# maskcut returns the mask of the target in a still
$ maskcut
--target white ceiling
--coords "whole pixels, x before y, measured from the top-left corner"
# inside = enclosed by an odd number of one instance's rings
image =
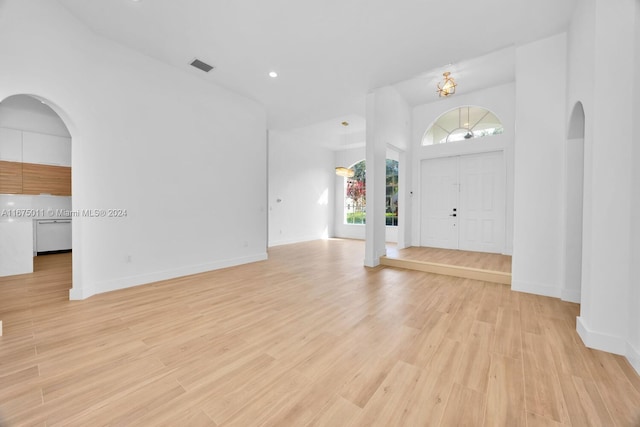
[[[355,114],[347,114],[339,117],[336,117],[309,125],[286,130],[286,132],[290,137],[298,139],[306,144],[319,146],[333,150],[342,150],[360,148],[365,147],[366,137],[366,121],[363,116]],[[343,127],[342,122],[349,123]]]
[[[460,91],[488,86],[513,77],[513,50],[509,47],[561,32],[565,29],[577,0],[394,0],[179,0],[57,0],[96,33],[198,76],[236,91],[262,103],[267,109],[270,129],[287,129],[309,125],[345,115],[364,115],[366,93],[378,87],[394,84],[412,105],[436,98],[435,83],[446,67],[456,70]],[[196,57],[215,66],[215,70],[206,74],[187,65]],[[267,76],[271,69],[280,73],[276,80]],[[488,55],[488,59],[474,61],[469,59]]]

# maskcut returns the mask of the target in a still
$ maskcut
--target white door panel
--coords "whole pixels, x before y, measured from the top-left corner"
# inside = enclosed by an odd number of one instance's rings
[[[459,169],[461,185],[460,192],[460,207],[459,212],[460,224],[459,249],[474,251],[501,253],[504,249],[505,199],[505,177],[502,151],[475,155],[461,156]]]
[[[423,216],[421,231],[421,245],[455,249],[458,245],[457,217],[451,215],[457,206],[458,200],[458,159],[454,157],[441,159],[427,160],[422,163],[422,195],[421,199]]]

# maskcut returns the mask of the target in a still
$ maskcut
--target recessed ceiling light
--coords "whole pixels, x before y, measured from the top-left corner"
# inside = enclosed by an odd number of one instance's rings
[[[278,77],[278,73],[274,71],[270,71],[268,75],[272,78],[274,78]]]

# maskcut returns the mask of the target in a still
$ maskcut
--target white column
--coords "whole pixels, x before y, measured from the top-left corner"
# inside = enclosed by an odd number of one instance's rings
[[[562,276],[562,238],[563,234],[562,207],[564,196],[562,189],[564,162],[564,146],[566,139],[565,110],[566,36],[562,34],[520,46],[516,50],[516,124],[514,167],[514,212],[512,290],[556,297],[560,297]],[[548,90],[553,86],[553,96],[549,96]]]
[[[374,267],[379,265],[379,257],[386,254],[385,243],[385,190],[386,168],[386,144],[383,138],[382,126],[384,118],[380,116],[381,105],[384,99],[379,90],[367,95],[366,118],[366,228],[365,258],[364,263],[366,267]]]
[[[577,322],[578,332],[588,347],[619,354],[628,354],[629,340],[633,328],[629,302],[634,296],[631,291],[637,284],[637,279],[630,276],[633,268],[631,254],[633,244],[632,225],[633,203],[630,198],[638,190],[632,186],[632,155],[634,124],[632,86],[629,90],[611,91],[611,77],[626,82],[638,81],[634,71],[634,57],[628,53],[634,51],[634,25],[635,3],[630,0],[597,0],[595,7],[594,49],[595,61],[592,114],[585,110],[586,121],[591,122],[592,138],[585,137],[585,194],[584,217],[590,220],[584,224],[590,229],[583,245],[583,282],[581,300],[581,314]],[[632,312],[639,306],[633,305]]]
[[[406,101],[395,88],[388,86],[376,90],[367,96],[367,121],[366,166],[367,170],[366,179],[367,202],[366,227],[365,265],[372,267],[379,265],[379,257],[385,255],[385,233],[386,229],[385,208],[386,176],[386,155],[388,146],[401,151],[405,150],[409,147],[410,135],[410,107]],[[399,209],[406,209],[400,204]]]

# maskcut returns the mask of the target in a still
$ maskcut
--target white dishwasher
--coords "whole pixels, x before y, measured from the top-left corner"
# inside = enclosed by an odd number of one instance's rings
[[[36,229],[36,253],[62,251],[67,251],[72,249],[72,229],[71,220],[65,219],[58,220],[37,220]]]

